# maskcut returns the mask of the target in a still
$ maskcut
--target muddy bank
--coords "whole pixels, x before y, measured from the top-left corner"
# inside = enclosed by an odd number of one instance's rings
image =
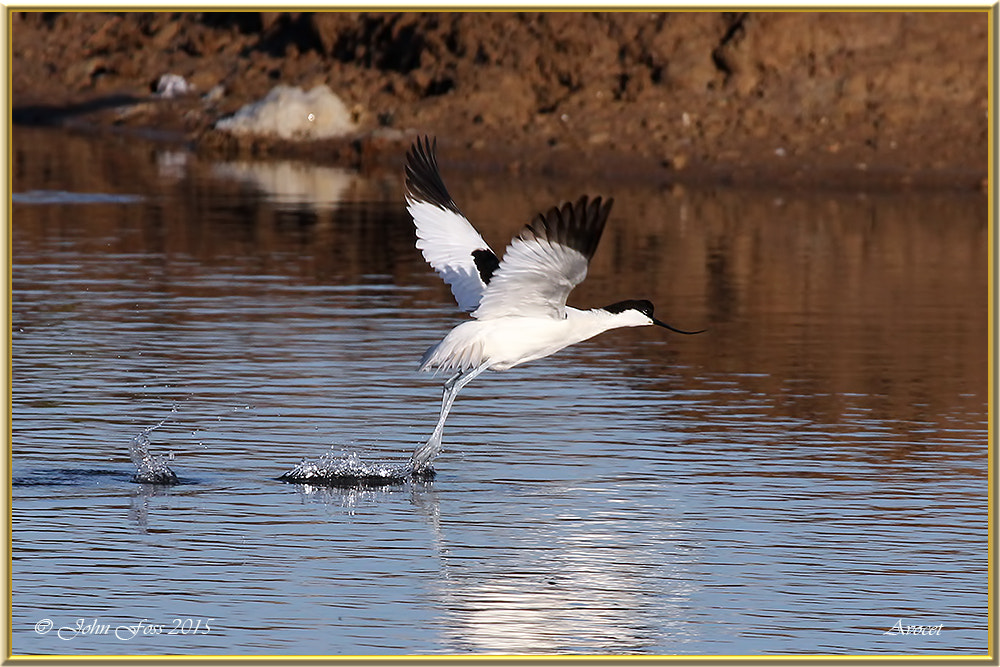
[[[583,173],[619,178],[858,187],[904,186],[983,187],[987,171],[988,12],[808,13],[491,13],[14,13],[12,23],[12,87],[15,124],[70,124],[178,133],[206,152],[300,155],[349,164],[396,164],[416,133],[438,135],[443,161],[470,168]],[[235,138],[212,129],[214,122],[264,95],[278,83],[309,88],[325,83],[348,105],[359,130],[346,139],[303,143]],[[158,77],[169,72],[183,77],[195,90],[170,100],[153,96]]]

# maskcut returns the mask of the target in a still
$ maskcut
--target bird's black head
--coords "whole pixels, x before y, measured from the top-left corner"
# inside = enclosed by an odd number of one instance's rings
[[[652,318],[654,310],[653,304],[647,300],[633,300],[626,300],[614,303],[603,308],[606,311],[615,314],[621,313],[627,310],[636,310],[651,318]]]
[[[630,310],[638,311],[650,319],[652,324],[656,325],[681,334],[690,335],[701,333],[705,330],[693,331],[686,331],[675,328],[659,320],[654,317],[654,305],[648,300],[626,300],[610,304],[602,309],[608,312],[615,314],[621,313]]]

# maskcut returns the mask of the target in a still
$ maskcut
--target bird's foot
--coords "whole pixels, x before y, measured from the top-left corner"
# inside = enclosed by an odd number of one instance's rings
[[[436,472],[432,466],[428,465],[418,469],[414,469],[411,474],[412,479],[416,481],[432,481],[436,476]]]

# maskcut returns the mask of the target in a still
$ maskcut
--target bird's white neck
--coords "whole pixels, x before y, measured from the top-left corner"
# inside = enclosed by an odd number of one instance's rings
[[[620,313],[612,313],[600,308],[587,310],[580,310],[566,307],[567,320],[575,320],[581,333],[588,330],[593,330],[590,334],[579,340],[584,340],[605,331],[618,328],[627,327],[645,326],[651,324],[650,318],[637,311],[633,310],[627,310]]]

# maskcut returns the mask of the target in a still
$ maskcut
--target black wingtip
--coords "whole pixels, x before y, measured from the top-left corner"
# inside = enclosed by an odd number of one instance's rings
[[[462,215],[460,211],[447,190],[441,177],[436,157],[436,137],[432,139],[425,135],[422,142],[419,137],[412,145],[406,155],[405,176],[405,183],[406,193],[409,198],[427,202]]]
[[[553,207],[543,214],[539,214],[533,222],[527,226],[521,238],[530,237],[539,238],[568,247],[579,252],[589,261],[595,253],[608,218],[613,202],[613,198],[603,199],[599,196],[591,199],[584,194],[574,203],[566,202],[560,207]]]

